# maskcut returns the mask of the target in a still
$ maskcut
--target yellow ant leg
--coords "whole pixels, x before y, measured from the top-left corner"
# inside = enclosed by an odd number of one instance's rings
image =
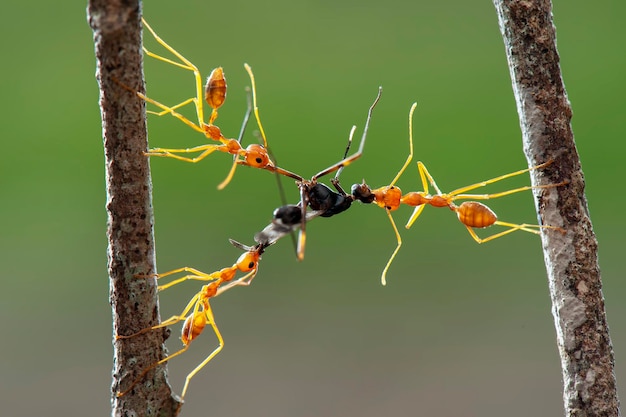
[[[381,284],[386,287],[386,275],[389,268],[395,257],[399,251],[402,245],[402,240],[394,220],[391,214],[391,210],[386,209],[385,210],[392,225],[397,241],[397,245],[395,249],[387,263],[382,273],[381,278]]]
[[[192,268],[184,267],[185,268],[180,268],[175,272],[192,272],[189,274],[163,285],[158,285],[158,290],[162,291],[180,283],[188,280],[207,281],[212,281],[218,279],[219,271],[214,272],[209,274],[203,272]],[[169,273],[165,273],[168,275],[161,275],[157,278],[162,278],[163,276],[172,275]]]
[[[409,128],[409,154],[405,162],[395,177],[389,185],[389,187],[394,186],[406,169],[412,160],[414,151],[413,144],[413,118],[414,112],[417,106],[416,102],[411,105],[408,118]],[[397,245],[381,274],[381,284],[386,287],[386,276],[391,264],[402,246],[402,239],[389,209],[385,208],[386,213],[390,221],[397,240]]]
[[[148,330],[152,330],[167,326],[185,320],[187,315],[193,306],[193,311],[191,317],[196,317],[199,313],[201,303],[199,299],[201,295],[202,290],[196,294],[188,304],[183,312],[178,316],[174,316],[158,325],[148,329],[145,329],[133,335],[115,337],[119,339],[124,338],[129,338],[142,333]],[[179,350],[163,359],[152,364],[143,370],[140,375],[136,378],[126,390],[117,393],[117,397],[122,397],[132,390],[133,387],[142,380],[149,371],[184,353],[188,349],[190,344],[193,339],[193,324],[189,330],[188,342]],[[216,333],[220,344],[216,350],[219,351],[223,345],[223,340],[221,335],[215,324],[209,302],[202,303],[205,309],[203,313]],[[183,391],[183,397],[188,383],[188,380]],[[195,369],[193,374],[198,371],[200,367]],[[203,364],[209,363],[206,359]],[[211,357],[218,353],[213,353]]]
[[[151,278],[160,279],[172,275],[182,272],[190,272],[194,274],[200,275],[207,274],[194,268],[186,267],[182,267],[159,274],[151,274],[147,275],[141,274],[137,274],[133,277],[138,278]]]
[[[164,157],[171,158],[187,162],[196,163],[204,159],[215,151],[218,151],[228,153],[228,149],[224,146],[212,144],[208,144],[206,145],[202,145],[191,148],[178,149],[158,148],[154,148],[145,153],[148,156]],[[195,152],[202,152],[198,156],[191,158],[178,155],[175,153],[192,153]]]
[[[449,196],[456,196],[461,195],[466,192],[478,188],[512,177],[520,175],[530,171],[542,168],[549,165],[554,161],[550,160],[548,162],[532,167],[506,174],[484,181],[460,188],[448,193]],[[530,189],[522,187],[518,191],[524,191],[524,189]],[[505,193],[501,193],[501,195],[507,195],[505,191]],[[544,188],[547,186],[539,186]],[[517,190],[512,192],[518,192]]]
[[[158,36],[144,18],[141,19],[144,25],[150,32],[156,41],[167,50],[181,60],[184,64],[177,63],[173,61],[153,53],[144,48],[146,54],[158,60],[175,65],[184,69],[192,71],[194,75],[196,87],[196,97],[190,100],[194,102],[198,119],[198,125],[202,132],[202,127],[204,124],[204,117],[202,97],[203,97],[203,86],[200,72],[199,71],[196,66]],[[166,106],[164,107],[158,106],[165,110],[166,110]],[[214,120],[213,114],[211,120]]]
[[[197,125],[188,119],[183,115],[175,111],[175,109],[179,108],[191,101],[196,102],[196,99],[189,99],[173,107],[170,107],[146,96],[142,93],[136,92],[137,96],[143,100],[156,106],[162,109],[162,112],[155,112],[149,111],[149,113],[154,114],[161,116],[166,114],[170,114],[184,123],[193,129],[205,135],[206,137],[206,133],[201,126],[202,125]]]
[[[434,179],[429,172],[425,166],[421,161],[417,162],[418,169],[424,190],[428,195],[428,183],[430,183],[435,190],[437,195],[446,195],[441,192]]]
[[[534,189],[544,189],[557,187],[565,185],[569,182],[564,180],[563,182],[554,184],[541,185],[535,186],[525,186],[509,190],[503,192],[488,194],[457,194],[459,195],[447,194],[453,197],[452,200],[463,199],[482,200],[499,198],[505,196],[523,191]]]
[[[263,126],[260,120],[258,107],[257,104],[256,91],[256,87],[255,78],[251,68],[247,63],[244,63],[244,67],[248,74],[251,81],[252,92],[253,100],[253,108],[255,116],[263,142],[263,146],[267,149],[268,145],[267,146],[267,141]]]
[[[165,107],[164,111],[158,112],[150,110],[146,110],[147,114],[152,114],[158,116],[162,116],[168,114],[172,114],[179,115],[179,114],[171,111],[182,107],[195,100],[192,98],[188,99],[176,105],[169,107],[161,104],[155,100],[153,100],[138,93],[144,100],[153,103],[159,103],[157,106],[160,107]],[[190,121],[192,128],[197,128],[197,126]]]
[[[438,196],[442,194],[434,179],[430,174],[423,163],[419,160],[417,163],[418,170],[422,184],[424,195],[429,195],[429,183],[431,184],[438,194]],[[406,229],[409,229],[420,215],[425,208],[425,204],[421,204],[423,205],[416,206],[405,226]]]
[[[256,275],[258,270],[253,270],[246,275],[240,278],[225,285],[219,287],[215,296],[217,296],[232,288],[236,286],[249,286]]]
[[[417,206],[414,210],[407,223],[405,226],[406,229],[409,229],[420,215],[424,209],[426,205],[422,203],[422,205]]]
[[[234,176],[236,168],[239,163],[238,155],[235,155],[234,158],[233,163],[226,178],[219,184],[218,183],[217,189],[219,190],[223,190],[230,182]]]
[[[472,227],[465,225],[468,231],[474,240],[479,244],[487,242],[496,239],[514,232],[520,230],[539,235],[540,231],[535,229],[550,229],[557,230],[564,233],[564,230],[560,227],[544,225],[522,224],[515,224],[506,222],[496,221],[493,225],[498,225],[506,227],[509,227],[509,229],[484,238],[478,237]]]
[[[215,322],[214,317],[210,305],[207,301],[204,306],[205,310],[204,312],[208,322],[212,328],[218,340],[218,345],[212,353],[187,375],[183,389],[181,395],[181,402],[183,401],[187,391],[190,382],[193,377],[205,366],[222,350],[224,345],[224,341],[222,336]]]
[[[409,145],[410,151],[404,164],[401,169],[393,180],[389,185],[392,186],[397,182],[406,169],[410,163],[413,157],[413,115],[415,110],[417,106],[417,102],[412,104],[409,113]]]
[[[155,368],[165,363],[171,359],[183,353],[188,349],[189,345],[186,345],[178,351],[157,362],[156,362],[144,369],[141,373],[131,384],[127,389],[123,391],[117,392],[116,396],[119,398],[124,396],[130,392],[146,375],[150,371]]]
[[[135,333],[128,335],[115,335],[116,340],[123,339],[129,339],[148,332],[154,330],[172,325],[177,323],[186,319],[186,316],[192,308],[197,309],[200,292],[192,298],[181,313],[180,315],[175,315],[155,326],[145,328]]]

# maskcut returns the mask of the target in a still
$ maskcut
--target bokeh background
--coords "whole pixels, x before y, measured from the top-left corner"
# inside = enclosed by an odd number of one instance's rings
[[[222,353],[192,381],[183,415],[352,416],[409,415],[449,416],[562,416],[561,374],[539,237],[521,232],[484,245],[476,245],[450,211],[427,208],[413,228],[403,234],[405,243],[390,272],[388,287],[380,286],[379,275],[396,243],[385,213],[377,207],[357,205],[343,215],[311,222],[305,262],[296,262],[289,238],[267,251],[253,286],[232,291],[214,300],[213,308],[227,345]],[[407,115],[411,102],[420,101],[415,118],[416,158],[424,161],[444,191],[525,167],[517,115],[496,15],[491,2],[369,1],[350,2],[250,1],[146,1],[143,12],[157,32],[207,73],[217,65],[225,67],[230,93],[217,121],[225,133],[236,137],[245,107],[246,61],[257,76],[260,112],[272,148],[280,165],[307,177],[341,158],[350,126],[361,126],[379,84],[385,93],[374,115],[364,157],[341,174],[345,186],[365,178],[373,187],[389,183],[407,155]],[[2,342],[0,346],[0,401],[6,416],[64,416],[107,415],[109,408],[112,347],[106,264],[104,167],[92,35],[85,18],[85,2],[7,2],[0,31],[3,52],[0,184],[2,190],[0,248]],[[574,113],[573,125],[586,179],[589,205],[599,243],[606,304],[616,357],[618,384],[626,379],[626,285],[619,259],[624,253],[623,180],[626,56],[623,1],[557,1],[554,8],[562,70]],[[209,272],[232,264],[240,253],[226,242],[229,237],[251,244],[253,234],[269,222],[273,208],[282,205],[273,175],[241,167],[227,190],[215,189],[228,170],[230,158],[219,153],[196,165],[162,159],[152,161],[158,266],[161,272],[187,264]],[[151,59],[145,62],[149,95],[166,103],[177,102],[193,94],[191,74]],[[173,118],[149,118],[149,133],[152,146],[194,146],[205,139]],[[185,375],[215,347],[209,332],[183,356],[169,365],[174,390],[179,393]],[[536,222],[531,194],[525,193],[491,203],[504,221]],[[164,317],[180,311],[199,285],[192,283],[165,292],[160,299]],[[414,165],[398,183],[405,191],[421,189]],[[525,176],[492,189],[503,190],[529,182]],[[284,182],[289,202],[298,200],[294,185]],[[402,225],[411,211],[402,208],[394,216]],[[174,328],[169,349],[178,349],[178,328]],[[159,49],[146,33],[146,45]]]

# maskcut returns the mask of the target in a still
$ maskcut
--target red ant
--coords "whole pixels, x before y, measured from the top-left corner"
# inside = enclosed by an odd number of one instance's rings
[[[184,272],[189,274],[158,287],[159,292],[188,280],[210,281],[195,294],[180,314],[171,317],[158,325],[141,330],[133,334],[123,336],[117,335],[115,340],[131,338],[147,332],[175,324],[184,320],[181,336],[183,347],[179,350],[163,359],[152,364],[143,370],[127,389],[117,393],[118,397],[124,396],[132,390],[134,386],[142,380],[149,371],[184,353],[188,349],[191,342],[202,333],[207,325],[211,326],[218,340],[218,346],[197,366],[187,375],[180,399],[182,403],[192,378],[222,350],[224,343],[222,336],[218,328],[209,302],[211,298],[215,297],[236,285],[249,285],[258,272],[258,263],[265,249],[276,241],[275,240],[250,247],[230,239],[230,242],[235,246],[245,251],[232,266],[210,273],[205,273],[196,269],[187,267],[180,268],[160,274],[146,276],[138,275],[137,278],[155,278],[159,279],[179,273]],[[232,281],[237,272],[246,273],[242,278]]]
[[[412,119],[417,103],[413,103],[409,113],[409,139],[410,151],[406,161],[390,185],[371,190],[365,182],[353,185],[351,191],[354,198],[366,203],[375,202],[379,207],[384,208],[391,223],[397,240],[397,245],[383,271],[381,278],[382,285],[386,285],[386,274],[402,244],[402,240],[394,221],[391,212],[399,208],[401,204],[409,205],[415,208],[405,227],[410,228],[421,213],[426,205],[430,205],[434,207],[446,207],[457,213],[458,220],[465,226],[472,237],[478,244],[490,241],[519,230],[539,234],[541,229],[552,229],[564,232],[562,228],[554,226],[527,224],[518,224],[500,221],[492,210],[484,204],[476,201],[467,201],[457,206],[454,202],[460,199],[482,200],[493,199],[519,192],[534,189],[546,189],[566,185],[568,181],[555,184],[532,186],[525,186],[493,194],[466,194],[467,192],[505,179],[548,166],[552,161],[460,188],[448,193],[442,193],[422,162],[416,162],[424,191],[412,192],[402,195],[401,189],[395,185],[413,158],[413,130]],[[509,228],[503,231],[484,238],[479,238],[473,228],[486,228],[494,225],[503,226]],[[429,193],[429,182],[436,191],[435,196]]]
[[[254,111],[263,141],[263,145],[253,143],[244,149],[238,140],[225,138],[218,127],[214,123],[218,116],[217,110],[221,107],[225,100],[227,87],[223,69],[219,67],[213,70],[208,78],[204,92],[204,99],[212,110],[208,123],[204,122],[203,94],[201,75],[197,67],[157,35],[147,22],[142,18],[143,24],[150,32],[158,43],[178,58],[181,62],[174,61],[156,54],[143,47],[144,52],[149,56],[159,60],[193,72],[196,86],[196,96],[172,106],[167,106],[141,93],[135,92],[141,99],[160,108],[160,112],[148,111],[158,116],[170,114],[195,130],[204,134],[207,138],[221,143],[200,145],[195,147],[183,149],[153,148],[148,151],[146,155],[153,156],[167,157],[194,163],[199,162],[215,151],[225,152],[234,156],[233,164],[226,178],[218,185],[218,189],[223,189],[231,180],[238,164],[266,170],[297,179],[297,175],[276,166],[269,156],[267,149],[267,140],[260,122],[256,98],[256,89],[255,80],[251,67],[247,64],[243,64],[251,80],[254,107]],[[198,122],[195,123],[176,111],[176,110],[191,103],[195,105]],[[199,153],[197,157],[187,157],[180,154]]]

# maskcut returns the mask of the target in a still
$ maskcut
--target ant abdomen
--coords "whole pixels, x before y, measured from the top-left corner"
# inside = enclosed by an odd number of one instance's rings
[[[212,109],[217,109],[222,106],[226,98],[227,85],[222,67],[219,67],[214,69],[208,77],[205,92],[205,100]]]
[[[497,220],[496,214],[487,206],[481,203],[473,201],[464,202],[455,209],[459,219],[464,225],[475,228],[485,228],[494,224]]]
[[[181,336],[181,340],[184,345],[188,345],[193,340],[202,333],[207,323],[206,314],[205,316],[204,311],[198,311],[187,317],[184,323]]]

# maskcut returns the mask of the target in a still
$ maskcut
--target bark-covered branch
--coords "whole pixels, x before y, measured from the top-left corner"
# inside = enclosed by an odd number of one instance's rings
[[[494,0],[503,37],[523,136],[524,149],[530,166],[553,159],[554,163],[545,169],[531,172],[532,185],[559,183],[567,179],[570,184],[553,189],[536,190],[538,214],[545,224],[564,227],[566,234],[549,230],[541,236],[543,245],[564,384],[565,416],[619,416],[619,408],[614,371],[614,357],[606,319],[597,252],[597,243],[592,227],[584,191],[584,180],[570,122],[572,112],[561,76],[550,0]]]
[[[155,264],[151,186],[148,160],[143,153],[147,149],[145,105],[136,95],[124,88],[120,83],[144,92],[141,45],[140,4],[138,0],[89,0],[88,21],[93,30],[97,63],[96,77],[99,85],[105,158],[108,225],[108,269],[114,334],[127,335],[158,324],[159,320],[155,279],[137,279],[134,275],[155,273]],[[114,363],[112,389],[112,416],[119,416],[173,416],[180,405],[172,395],[165,373],[166,367],[162,365],[151,372],[127,394],[119,398],[116,394],[127,388],[146,367],[166,356],[164,342],[168,334],[166,329],[147,333],[129,339],[114,341]]]

